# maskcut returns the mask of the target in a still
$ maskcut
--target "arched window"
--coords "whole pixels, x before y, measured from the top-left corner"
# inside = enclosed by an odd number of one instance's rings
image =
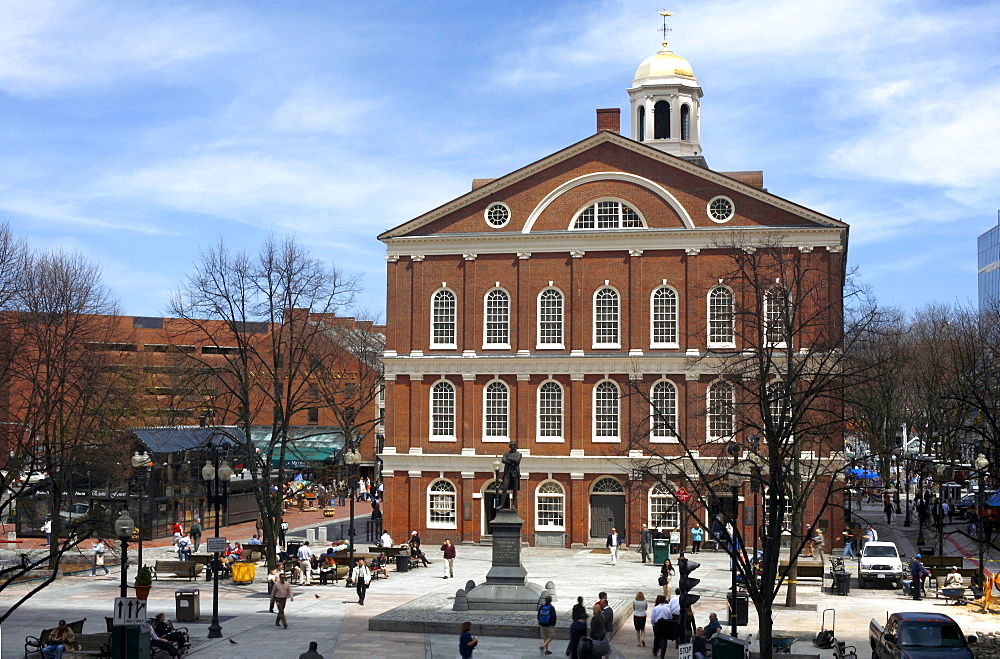
[[[637,111],[638,137],[638,141],[645,141],[645,106],[640,105]]]
[[[432,300],[431,347],[456,348],[457,298],[451,290],[442,289],[433,294]]]
[[[652,441],[662,441],[677,438],[677,391],[675,385],[666,379],[654,384],[650,393],[651,415],[651,435]]]
[[[508,441],[508,419],[509,393],[506,383],[495,379],[487,385],[484,391],[484,440],[499,440]]]
[[[493,289],[486,294],[485,303],[484,347],[509,348],[510,299],[506,291],[499,289]]]
[[[619,343],[619,298],[618,293],[615,289],[608,287],[603,287],[596,292],[594,298],[594,347],[617,347]]]
[[[716,286],[710,292],[708,298],[708,347],[735,347],[734,338],[734,305],[732,292],[726,286]]]
[[[685,104],[681,106],[681,140],[690,140],[690,110],[689,105]]]
[[[771,383],[767,388],[767,406],[771,430],[774,436],[780,437],[785,442],[793,437],[793,399],[788,393],[784,382],[779,380]]]
[[[708,440],[725,440],[733,437],[735,424],[734,415],[734,390],[731,384],[723,380],[718,380],[710,385],[708,392]]]
[[[672,288],[665,286],[654,289],[651,300],[651,339],[652,347],[677,347],[677,295]]]
[[[536,530],[561,531],[565,529],[565,492],[562,486],[556,481],[546,481],[539,485],[536,492]]]
[[[581,210],[574,220],[571,225],[571,229],[606,229],[641,228],[645,226],[642,218],[635,209],[622,202],[614,200],[608,200],[597,202]]]
[[[448,529],[456,529],[456,489],[454,484],[447,480],[442,479],[434,482],[429,486],[427,499],[428,503],[427,522],[427,528]]]
[[[782,287],[772,287],[765,295],[764,313],[765,323],[765,340],[768,345],[775,347],[784,348],[790,332],[791,324],[790,312],[791,314],[789,295]]]
[[[670,139],[670,106],[668,102],[664,100],[660,100],[655,103],[654,108],[654,139]]]
[[[650,488],[648,506],[649,504],[649,521],[648,526],[652,528],[673,529],[680,528],[680,510],[676,499],[662,483],[656,483]]]
[[[454,441],[456,424],[455,417],[455,405],[456,399],[454,386],[450,382],[442,380],[438,382],[432,387],[431,398],[432,417],[431,422],[431,439],[441,441],[449,440]]]
[[[538,348],[563,348],[563,294],[555,288],[548,288],[541,292],[538,299]]]
[[[617,385],[608,379],[597,384],[594,390],[594,435],[595,441],[619,441],[619,390]]]
[[[542,384],[538,390],[538,435],[539,441],[563,441],[563,390],[561,385],[557,382],[550,380]]]
[[[621,483],[615,478],[606,476],[601,478],[593,484],[591,494],[624,494],[624,489]]]

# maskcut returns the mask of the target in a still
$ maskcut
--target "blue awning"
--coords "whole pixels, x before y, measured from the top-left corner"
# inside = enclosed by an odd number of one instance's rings
[[[996,490],[985,503],[987,506],[996,507],[1000,507],[1000,490]]]
[[[145,447],[152,453],[171,453],[206,448],[210,441],[224,445],[235,446],[246,443],[246,438],[242,430],[235,426],[218,426],[212,427],[190,426],[174,426],[172,427],[135,428],[131,430]]]

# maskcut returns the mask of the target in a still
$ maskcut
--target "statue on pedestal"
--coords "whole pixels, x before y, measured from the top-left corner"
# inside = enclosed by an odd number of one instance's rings
[[[517,509],[517,495],[520,485],[520,467],[521,455],[517,449],[517,442],[512,440],[509,444],[509,451],[503,455],[502,461],[504,468],[501,479],[502,489],[504,496],[499,507],[515,510]]]

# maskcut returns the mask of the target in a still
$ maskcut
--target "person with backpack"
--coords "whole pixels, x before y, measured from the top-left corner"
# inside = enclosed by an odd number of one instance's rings
[[[544,603],[539,608],[537,612],[537,617],[540,630],[540,637],[543,643],[538,647],[547,655],[553,653],[547,648],[555,637],[556,633],[557,613],[552,603],[552,599],[551,595],[546,595]]]
[[[572,659],[578,659],[580,656],[580,648],[581,640],[586,637],[588,615],[585,607],[581,604],[578,609],[575,605],[573,614],[574,620],[570,627],[570,637],[565,654]]]

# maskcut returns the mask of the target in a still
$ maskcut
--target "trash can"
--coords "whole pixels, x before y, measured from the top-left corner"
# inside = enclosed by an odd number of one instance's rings
[[[733,625],[732,617],[735,612],[737,626],[744,626],[748,625],[749,617],[749,598],[746,593],[736,592],[734,604],[734,594],[731,592],[727,594],[727,602],[729,609],[729,618],[726,625]]]
[[[191,621],[200,619],[200,594],[199,589],[177,589],[175,592],[175,619],[178,621]]]
[[[286,545],[286,551],[293,560],[297,560],[297,552],[301,547],[303,543],[302,541],[289,541]]]
[[[409,556],[401,554],[395,557],[396,563],[397,572],[407,572],[409,569]]]
[[[845,571],[835,571],[833,575],[834,583],[834,592],[838,595],[842,595],[844,596],[849,595],[850,589],[850,574]]]
[[[248,584],[253,582],[255,576],[256,564],[251,562],[239,562],[231,564],[231,577],[234,584]]]
[[[670,557],[670,544],[668,539],[665,538],[661,539],[652,539],[653,557],[653,562],[656,564],[661,564]]]
[[[150,657],[150,627],[147,623],[142,625],[118,626],[114,627],[111,634],[112,656],[117,657]]]
[[[926,545],[918,546],[918,551],[916,552],[924,556],[935,556],[935,550],[934,546]]]
[[[712,659],[743,659],[745,641],[722,633],[718,633],[712,639]]]

